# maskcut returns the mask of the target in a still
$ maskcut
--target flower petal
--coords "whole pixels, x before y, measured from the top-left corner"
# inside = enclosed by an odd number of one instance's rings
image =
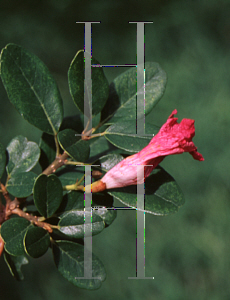
[[[203,156],[198,152],[196,147],[192,140],[195,134],[194,120],[190,119],[183,119],[180,124],[176,121],[179,119],[174,117],[177,112],[176,108],[170,115],[165,124],[161,128],[159,132],[153,137],[149,144],[138,153],[128,157],[123,160],[106,173],[101,180],[106,186],[107,189],[116,188],[132,185],[140,184],[144,182],[144,178],[149,176],[152,171],[167,155],[178,154],[185,152],[189,152],[193,157],[195,159],[200,161],[204,160]],[[144,165],[145,167],[142,177],[137,175],[137,165]]]

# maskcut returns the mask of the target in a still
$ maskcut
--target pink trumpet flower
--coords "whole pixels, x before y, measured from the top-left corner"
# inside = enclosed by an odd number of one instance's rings
[[[203,161],[204,159],[202,155],[197,150],[197,149],[192,140],[195,134],[194,120],[190,119],[182,119],[181,123],[177,122],[178,118],[173,117],[177,112],[176,108],[171,114],[164,125],[160,129],[158,133],[154,136],[148,145],[139,152],[124,159],[107,172],[102,179],[93,183],[91,187],[86,187],[86,191],[90,192],[90,188],[92,192],[99,192],[107,189],[118,188],[133,185],[142,184],[152,171],[167,155],[178,154],[185,152],[189,152],[195,160]],[[144,170],[144,176],[137,176],[137,165],[145,165]]]

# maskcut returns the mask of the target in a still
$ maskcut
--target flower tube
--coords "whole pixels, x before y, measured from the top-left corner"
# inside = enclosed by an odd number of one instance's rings
[[[133,185],[142,184],[146,178],[150,175],[152,171],[166,156],[174,154],[180,154],[184,152],[189,152],[195,160],[203,161],[204,159],[202,155],[197,150],[197,149],[192,140],[195,134],[194,120],[190,119],[184,119],[179,123],[176,121],[179,119],[173,116],[178,113],[176,109],[175,109],[168,118],[165,124],[161,127],[159,131],[152,139],[148,145],[139,152],[124,159],[106,173],[101,180],[94,182],[91,186],[91,192],[99,192],[108,189],[118,188]],[[137,176],[137,165],[145,165],[144,170],[144,176]],[[85,189],[89,191],[90,187]],[[141,178],[138,181],[137,178]]]

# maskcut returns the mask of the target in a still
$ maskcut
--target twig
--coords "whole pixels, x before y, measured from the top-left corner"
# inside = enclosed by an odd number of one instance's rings
[[[65,151],[63,154],[58,156],[59,157],[56,157],[52,164],[47,167],[42,173],[46,175],[49,175],[55,172],[56,172],[57,169],[64,165],[66,161],[69,156]]]
[[[83,131],[82,134],[86,134],[86,132],[89,126],[90,122],[91,119],[92,121],[92,118],[88,118],[88,120],[86,126]]]
[[[80,183],[84,180],[85,175],[83,175],[81,179],[78,181],[78,178],[75,184],[63,186],[63,190],[65,191],[74,190],[79,190],[84,191],[84,189],[83,190],[81,185],[80,187]],[[82,187],[84,188],[84,186]]]
[[[56,149],[56,156],[57,158],[60,154],[60,148],[59,143],[57,138],[57,134],[55,134],[54,137]]]
[[[6,210],[9,209],[9,206],[11,202],[11,200],[9,196],[9,194],[4,185],[1,183],[1,187],[2,193],[6,201]]]
[[[104,132],[91,135],[90,138],[91,140],[93,138],[102,136],[106,134],[105,130]]]
[[[83,165],[81,166],[87,165],[91,165],[86,163],[80,162],[71,161],[67,160],[66,162],[65,160],[65,165]]]
[[[26,219],[32,223],[33,224],[46,230],[50,233],[52,233],[52,225],[48,224],[49,223],[39,221],[37,216],[33,216],[27,213],[26,213],[19,208],[13,208],[15,209],[11,210],[11,214],[17,214],[17,215]]]
[[[6,207],[2,206],[1,205],[0,224],[7,220],[7,218],[8,220],[10,215],[15,214],[28,220],[33,224],[46,230],[50,233],[52,233],[52,229],[53,225],[51,225],[45,222],[42,222],[39,218],[39,217],[31,215],[21,210],[19,207],[22,202],[25,201],[25,198],[19,198],[21,199],[15,198],[12,202],[11,200],[8,192],[3,184],[1,184],[1,188],[3,192],[3,195],[6,201]]]

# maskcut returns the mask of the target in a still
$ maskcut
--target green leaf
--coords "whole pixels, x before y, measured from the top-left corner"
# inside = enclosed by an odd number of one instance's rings
[[[144,211],[152,214],[162,216],[177,212],[179,208],[184,204],[185,200],[182,192],[180,188],[172,176],[167,173],[164,169],[159,166],[154,169],[150,176],[145,180],[145,206]],[[136,208],[137,190],[137,185],[133,186],[129,186],[122,188],[108,190],[108,193],[120,201],[127,206],[131,207]]]
[[[90,156],[91,160],[95,160],[98,156],[99,155],[101,156],[107,154],[110,148],[110,145],[107,140],[104,136],[103,136],[96,139],[96,138],[91,139],[90,142]]]
[[[95,161],[104,155],[110,154],[112,153],[125,154],[129,155],[136,152],[127,151],[122,148],[118,148],[112,143],[114,139],[112,132],[110,136],[110,134],[97,138],[94,138],[89,140],[90,144],[90,157],[88,161],[86,162],[90,163],[95,164]],[[122,138],[123,143],[117,143],[122,147],[123,147],[124,141]],[[120,140],[117,139],[119,142],[121,139]]]
[[[95,213],[101,217],[107,225],[109,225],[115,220],[117,216],[117,212],[115,208],[111,209],[110,207],[109,209],[106,207],[98,207],[95,211]]]
[[[9,161],[7,166],[7,170],[8,176],[12,176],[12,174],[26,172],[30,171],[37,163],[39,159],[40,154],[40,150],[37,144],[33,142],[29,142],[26,137],[20,136],[16,136],[10,143],[7,148],[9,155]]]
[[[67,192],[64,196],[61,204],[57,212],[61,214],[62,214],[65,212],[84,208],[84,193],[83,193],[79,191],[69,191],[71,192]]]
[[[107,171],[114,167],[116,165],[125,158],[122,155],[118,154],[114,153],[116,154],[110,154],[100,157],[96,163],[100,163],[102,170],[103,171]]]
[[[47,251],[50,245],[50,237],[48,232],[47,231],[40,227],[31,227],[27,232],[24,239],[24,242],[26,253],[30,256],[34,258],[37,258],[45,254]]]
[[[69,165],[65,166],[61,169],[56,172],[56,174],[64,187],[66,185],[75,184],[78,178],[79,181],[84,175],[84,167],[80,166],[72,166]]]
[[[42,170],[44,170],[53,162],[56,157],[56,147],[54,137],[53,135],[50,135],[46,133],[43,133],[39,144],[41,151],[40,160],[39,158],[39,163],[42,168]]]
[[[1,178],[5,169],[6,163],[6,150],[0,142],[0,178]]]
[[[53,162],[56,157],[56,147],[53,135],[47,134],[48,133],[43,133],[39,144],[41,150],[41,154],[39,162],[42,168],[42,170],[44,170]],[[76,131],[80,135],[84,128],[84,120],[82,115],[76,115],[74,116],[69,116],[64,118],[60,128],[60,131],[67,129],[72,129]]]
[[[13,256],[5,252],[4,255],[4,259],[12,275],[13,276],[18,280],[20,281],[24,279],[23,273],[22,273],[21,269],[22,265],[28,264],[29,262],[27,258],[23,255],[17,256]]]
[[[115,220],[117,216],[117,212],[113,205],[113,197],[106,192],[105,191],[103,192],[97,193],[93,193],[92,196],[92,208],[95,212],[97,214],[103,219],[107,226],[111,224]]]
[[[5,250],[10,254],[15,256],[19,256],[24,254],[24,247],[23,243],[24,237],[27,231],[31,225],[30,221],[20,217],[16,217],[8,220],[3,223],[1,227],[1,235],[5,243]]]
[[[68,77],[70,92],[72,97],[75,104],[82,113],[84,113],[84,93],[85,69],[84,54],[83,50],[80,51],[79,50],[71,63],[68,73]],[[88,107],[90,104],[92,108],[92,116],[97,115],[101,111],[105,104],[107,100],[109,93],[109,85],[107,80],[104,74],[103,68],[99,67],[91,67],[92,91],[92,103],[87,103]],[[97,60],[92,57],[91,64],[100,64]],[[88,93],[88,89],[85,92]],[[87,98],[89,99],[89,94]]]
[[[143,114],[143,107],[137,114],[136,103],[136,94],[144,94],[144,86],[140,89],[138,91],[136,90],[137,78],[136,68],[131,68],[120,75],[111,83],[110,88],[110,94],[106,104],[102,111],[102,120],[106,119],[108,116],[113,115],[113,116],[108,123],[112,124],[118,122],[126,120],[136,120],[136,115]],[[162,97],[166,87],[167,79],[166,73],[162,70],[159,64],[154,62],[146,62],[145,65],[145,115],[149,114],[153,108],[158,102]]]
[[[60,181],[57,176],[53,174],[48,176],[42,174],[36,179],[33,191],[34,197],[34,202],[38,210],[41,215],[47,218],[51,217],[56,211],[60,205],[62,200],[63,192],[62,185]]]
[[[117,211],[113,208],[113,197],[109,195],[106,193],[96,193],[92,195],[92,204],[93,214],[95,214],[102,218],[104,222],[108,225],[110,225],[115,219],[117,215]],[[77,210],[79,211],[80,210],[84,211],[84,194],[78,191],[73,191],[66,193],[60,206],[58,210],[58,213],[63,214],[68,212],[70,213]]]
[[[67,129],[58,133],[58,140],[62,149],[68,153],[74,160],[80,162],[84,162],[88,159],[90,152],[89,142],[80,138],[82,137],[76,134],[78,133],[71,129]]]
[[[107,128],[105,136],[108,141],[117,147],[126,151],[128,151],[134,153],[141,151],[144,147],[148,145],[154,135],[156,135],[159,130],[159,127],[150,124],[146,124],[146,134],[149,134],[149,136],[140,136],[136,135],[136,121],[124,121],[126,122],[116,123]]]
[[[55,263],[58,270],[62,275],[65,278],[76,286],[80,288],[91,290],[98,289],[106,277],[106,272],[104,267],[101,261],[92,253],[92,277],[101,278],[99,279],[78,279],[78,277],[84,277],[84,246],[79,244],[68,241],[56,241],[53,245],[53,254]]]
[[[64,118],[62,124],[60,128],[60,132],[61,131],[65,129],[71,129],[75,130],[78,134],[81,134],[84,129],[84,117],[81,113],[80,115],[69,116]],[[96,127],[100,121],[100,114],[99,112],[92,120],[92,127]],[[98,132],[98,131],[99,130],[95,131]]]
[[[57,133],[61,124],[63,116],[63,108],[61,96],[55,81],[48,69],[45,65],[38,57],[19,46],[14,44],[9,44],[1,51],[1,74],[2,80],[10,101],[21,115],[25,119],[30,123],[46,133],[53,134]]]
[[[25,173],[17,173],[13,174],[9,181],[8,180],[7,186],[6,186],[9,193],[15,197],[21,198],[26,197],[27,197],[32,194],[33,190],[34,183],[37,176],[36,174],[32,172],[26,172],[28,173],[23,172]]]
[[[76,131],[77,133],[81,134],[84,128],[84,119],[83,115],[74,115],[72,116],[68,116],[64,118],[60,128],[60,131],[67,129],[71,129]]]
[[[92,216],[90,212],[82,210],[72,210],[72,211],[65,213],[64,214],[60,216],[60,220],[58,224],[59,228],[59,231],[68,236],[76,238],[84,238],[84,226],[86,226],[90,232],[94,235],[98,234],[104,229],[105,225],[102,218],[98,215],[96,211],[92,211]],[[84,224],[84,216],[87,215],[91,216],[91,223],[88,223]]]

